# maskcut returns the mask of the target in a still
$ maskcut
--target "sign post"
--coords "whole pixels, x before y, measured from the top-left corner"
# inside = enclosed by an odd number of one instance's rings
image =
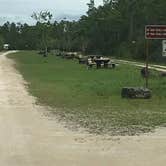
[[[145,82],[145,87],[148,88],[149,76],[149,40],[146,40],[146,63],[145,76],[146,84]]]
[[[149,73],[148,69],[149,71],[149,40],[156,39],[166,39],[166,25],[148,25],[145,27],[145,31],[146,47],[146,88],[148,88]],[[166,46],[165,44],[164,50],[165,48],[165,56],[166,54]],[[165,43],[166,44],[166,40]]]
[[[162,45],[162,56],[165,57],[166,57],[166,40],[163,40]]]

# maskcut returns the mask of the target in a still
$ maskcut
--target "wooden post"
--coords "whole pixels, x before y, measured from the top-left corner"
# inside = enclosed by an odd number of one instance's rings
[[[145,87],[148,88],[149,84],[149,41],[150,40],[146,39],[146,71],[145,69],[146,73],[144,74],[146,74],[145,81],[146,79]]]

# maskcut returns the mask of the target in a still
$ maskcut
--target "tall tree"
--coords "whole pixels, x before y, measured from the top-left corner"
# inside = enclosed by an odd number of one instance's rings
[[[44,56],[47,56],[48,50],[48,32],[47,30],[50,25],[50,22],[52,18],[52,14],[48,11],[42,11],[38,13],[33,13],[31,17],[35,19],[37,21],[37,25],[36,25],[38,28],[40,32],[41,30],[41,36],[42,46],[43,46],[45,51]]]

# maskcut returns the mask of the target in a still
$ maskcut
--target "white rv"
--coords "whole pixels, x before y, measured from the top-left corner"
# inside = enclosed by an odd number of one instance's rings
[[[3,47],[4,50],[8,50],[9,48],[9,44],[4,44]]]

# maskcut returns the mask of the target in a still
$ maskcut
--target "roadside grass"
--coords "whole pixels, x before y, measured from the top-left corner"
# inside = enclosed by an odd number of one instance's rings
[[[132,135],[150,131],[159,126],[164,126],[166,123],[166,78],[160,78],[157,72],[153,71],[150,80],[150,87],[153,91],[153,95],[152,99],[146,100],[137,100],[121,99],[121,89],[125,86],[144,86],[144,81],[140,75],[140,69],[136,67],[124,64],[120,65],[115,69],[87,70],[85,65],[79,65],[77,61],[65,60],[51,55],[47,58],[42,57],[33,51],[22,51],[8,56],[16,61],[16,68],[20,71],[24,78],[29,84],[29,91],[32,95],[36,96],[40,104],[48,105],[54,108],[53,111],[68,123],[74,124],[73,126],[79,125],[85,128],[91,132],[100,134],[105,133],[113,135]]]

